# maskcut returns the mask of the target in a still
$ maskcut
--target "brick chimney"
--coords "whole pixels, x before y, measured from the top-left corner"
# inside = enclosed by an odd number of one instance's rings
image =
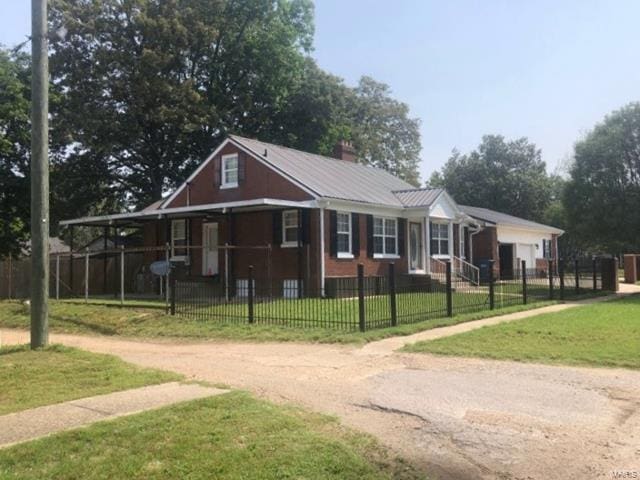
[[[351,142],[346,140],[340,140],[334,147],[333,156],[338,159],[355,163],[357,162],[356,152]]]

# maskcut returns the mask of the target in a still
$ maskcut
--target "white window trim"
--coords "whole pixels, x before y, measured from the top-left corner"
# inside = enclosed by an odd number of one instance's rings
[[[336,244],[337,258],[346,259],[353,259],[354,255],[352,250],[353,246],[353,233],[352,216],[350,212],[340,211],[336,211]],[[348,232],[341,232],[337,229],[338,221],[337,219],[338,215],[346,215],[348,219]],[[349,251],[342,251],[337,250],[339,243],[337,239],[339,235],[344,235],[348,233],[348,245]]]
[[[286,230],[295,228],[292,226],[286,226],[285,220],[288,213],[295,213],[296,219],[296,225],[295,227],[298,231],[298,236],[301,234],[300,229],[300,224],[299,226],[300,221],[299,217],[298,210],[284,210],[282,213],[282,239],[281,248],[291,248],[298,247],[298,241],[286,241]]]
[[[183,261],[187,259],[187,255],[175,255],[175,240],[185,240],[185,247],[177,247],[180,248],[186,248],[186,242],[187,238],[186,231],[186,219],[172,219],[171,222],[171,261]],[[184,225],[179,229],[183,237],[175,237],[174,235],[175,231],[174,227],[174,223],[177,223],[180,222]]]
[[[373,227],[373,236],[374,244],[373,248],[375,249],[375,237],[382,237],[383,241],[382,242],[383,253],[375,253],[375,250],[372,258],[377,259],[399,259],[398,250],[399,224],[398,219],[394,217],[375,216],[373,219],[374,224]],[[395,242],[395,253],[386,253],[386,238],[391,237],[388,235],[386,235],[385,226],[386,220],[391,220],[395,222],[395,234],[394,238]],[[375,235],[375,223],[376,219],[383,219],[383,235]]]
[[[429,233],[430,237],[429,240],[430,250],[433,258],[438,259],[449,259],[450,257],[449,252],[452,240],[451,235],[451,230],[448,222],[443,222],[431,220],[430,223]],[[440,250],[440,240],[447,240],[447,253],[440,253],[434,254],[432,249],[431,242],[436,239],[438,240],[438,250]],[[432,226],[434,224],[447,226],[447,238],[433,236],[433,230]]]
[[[226,162],[235,158],[236,162],[236,180],[239,175],[239,157],[237,153],[230,154],[222,155],[221,159],[220,174],[221,177],[220,182],[220,188],[223,189],[235,188],[238,187],[238,181],[234,182],[226,182],[226,174],[227,170],[226,166]],[[233,170],[232,168],[228,170]]]

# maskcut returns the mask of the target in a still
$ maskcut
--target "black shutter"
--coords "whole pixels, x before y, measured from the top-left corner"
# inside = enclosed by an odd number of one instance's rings
[[[245,181],[246,156],[243,152],[239,152],[238,155],[238,183],[241,184]]]
[[[398,223],[398,256],[405,256],[406,228],[406,219],[402,218],[398,218],[397,225]]]
[[[280,246],[282,243],[282,211],[278,210],[273,212],[273,242],[275,246]]]
[[[351,216],[352,240],[352,253],[355,257],[359,257],[360,253],[360,240],[359,219],[359,215],[356,213],[352,213]]]
[[[332,209],[329,213],[329,218],[330,240],[330,257],[337,257],[337,212]]]
[[[302,226],[301,235],[302,243],[306,245],[306,244],[310,244],[310,210],[306,209],[302,209],[301,214],[301,228]]]
[[[374,256],[374,248],[373,229],[373,225],[374,221],[372,215],[366,215],[366,222],[367,240],[366,238],[367,246],[367,256],[371,258]]]
[[[221,158],[218,154],[218,156],[214,157],[213,161],[214,165],[214,186],[219,188],[222,183],[221,170]]]

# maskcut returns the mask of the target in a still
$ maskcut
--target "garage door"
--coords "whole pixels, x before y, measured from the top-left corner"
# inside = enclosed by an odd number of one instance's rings
[[[527,268],[535,268],[535,246],[531,244],[517,244],[517,252],[516,256],[522,261],[522,260],[526,261]],[[520,267],[520,265],[517,266]]]

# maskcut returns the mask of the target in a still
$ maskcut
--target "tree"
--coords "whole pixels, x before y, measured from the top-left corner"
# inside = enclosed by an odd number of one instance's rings
[[[551,199],[552,183],[541,158],[541,151],[524,137],[510,142],[500,135],[485,135],[477,149],[465,155],[455,150],[440,172],[435,172],[431,177],[429,184],[434,187],[444,187],[455,199],[458,203],[487,208],[536,221],[542,221]]]
[[[108,185],[113,200],[124,199],[127,204],[140,206],[158,198],[168,189],[175,187],[213,148],[228,132],[257,136],[273,128],[272,119],[287,101],[287,94],[300,75],[304,60],[303,52],[310,50],[313,31],[312,6],[309,0],[245,0],[239,1],[183,0],[54,0],[51,5],[51,31],[67,31],[52,41],[51,65],[53,86],[64,99],[53,115],[60,135],[66,136],[79,163],[92,165],[89,174],[102,185]],[[105,192],[96,192],[94,205]]]
[[[18,254],[28,237],[29,223],[29,165],[30,143],[30,75],[29,57],[24,53],[10,51],[0,48],[0,258],[12,254]]]
[[[391,91],[388,85],[380,83],[369,77],[364,76],[360,80],[355,92],[355,100],[351,120],[353,144],[362,162],[384,169],[416,186],[420,184],[418,166],[421,147],[419,129],[420,123],[418,119],[409,118],[409,107],[405,104],[391,98]]]
[[[570,180],[564,193],[564,203],[570,228],[582,239],[583,247],[594,253],[603,252],[613,253],[637,251],[640,247],[640,103],[631,103],[609,115],[580,141],[576,143],[574,150],[574,162],[570,170]]]

